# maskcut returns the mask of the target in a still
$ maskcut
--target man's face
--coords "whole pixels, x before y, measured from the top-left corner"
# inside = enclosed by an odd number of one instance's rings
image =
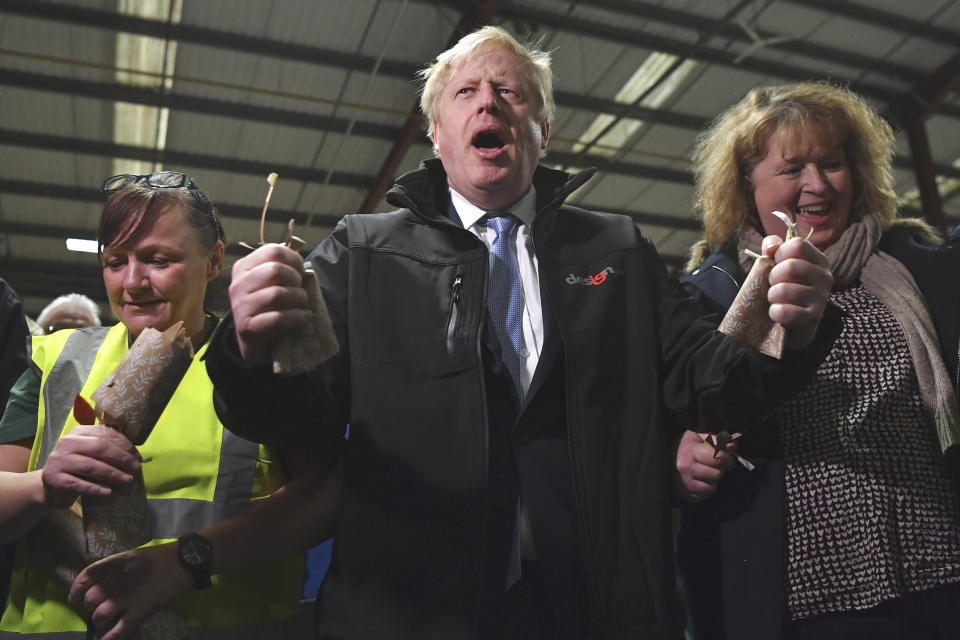
[[[434,142],[448,177],[448,184],[473,204],[487,211],[504,210],[522,197],[530,185],[540,152],[547,145],[549,126],[536,120],[540,108],[539,97],[532,87],[526,86],[521,65],[512,53],[494,44],[479,50],[452,72],[441,94],[439,107],[433,129]]]

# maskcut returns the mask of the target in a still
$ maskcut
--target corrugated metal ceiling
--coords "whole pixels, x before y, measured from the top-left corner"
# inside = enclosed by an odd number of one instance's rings
[[[178,169],[194,174],[220,207],[229,237],[252,241],[269,171],[281,174],[273,199],[272,237],[280,238],[286,217],[294,217],[309,245],[321,240],[338,217],[357,210],[366,199],[416,100],[413,72],[443,49],[465,12],[476,10],[474,1],[188,0],[170,2],[0,0],[0,273],[18,288],[32,314],[57,294],[77,289],[105,303],[95,256],[65,251],[65,236],[93,237],[102,201],[97,189],[105,176],[142,165]],[[960,1],[816,0],[586,1],[516,0],[495,2],[492,20],[518,34],[538,36],[554,52],[558,109],[547,164],[563,167],[599,166],[601,177],[576,195],[582,205],[630,213],[668,260],[676,265],[700,233],[690,210],[689,152],[703,124],[758,84],[822,77],[848,82],[880,108],[900,99],[954,55],[960,44]],[[952,90],[926,122],[935,170],[943,179],[960,178],[959,98]],[[615,98],[634,74],[655,53],[670,70],[686,62],[686,74],[670,91],[624,104]],[[172,77],[118,73],[118,47],[141,46],[145,37],[168,56]],[[900,134],[896,186],[905,197],[916,187],[906,135]],[[960,223],[960,188],[948,180],[941,187],[948,224]],[[420,132],[395,171],[410,170],[431,152]],[[633,132],[615,139],[584,140],[584,133],[606,127]],[[162,54],[146,54],[145,69],[163,70]],[[140,127],[124,127],[123,112],[142,118]],[[956,70],[937,81],[955,83]]]

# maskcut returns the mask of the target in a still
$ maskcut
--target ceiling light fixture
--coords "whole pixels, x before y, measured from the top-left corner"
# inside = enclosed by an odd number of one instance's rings
[[[90,253],[98,253],[98,244],[96,240],[90,240],[74,238],[66,238],[66,248],[71,251]]]

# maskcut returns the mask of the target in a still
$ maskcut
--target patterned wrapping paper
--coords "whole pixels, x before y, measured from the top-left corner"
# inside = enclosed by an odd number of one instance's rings
[[[121,361],[90,397],[96,403],[95,411],[102,423],[121,432],[137,446],[146,440],[192,362],[193,348],[180,322],[162,332],[150,328],[144,329]],[[84,532],[87,554],[90,562],[143,545],[154,537],[155,523],[153,515],[148,506],[142,471],[138,471],[130,484],[114,487],[110,495],[105,497],[86,496],[82,499]],[[135,635],[135,640],[179,640],[186,637],[189,629],[182,616],[168,609],[162,609],[147,617]]]
[[[719,331],[751,345],[762,353],[778,359],[782,358],[785,339],[785,329],[781,324],[770,321],[768,296],[770,272],[776,264],[772,257],[757,257],[745,281],[719,327]],[[796,237],[798,233],[793,216],[779,211],[773,211],[769,214],[779,219],[785,226],[784,242]]]
[[[119,552],[135,548],[152,540],[155,527],[154,517],[148,506],[142,472],[137,472],[132,483],[113,487],[110,496],[86,496],[82,497],[83,526],[86,543],[86,550],[91,562],[101,559]]]
[[[56,511],[45,516],[23,540],[34,561],[68,589],[82,570],[99,558],[87,553],[88,542],[85,537],[83,518],[79,501],[69,509]],[[134,636],[134,640],[183,640],[189,634],[189,627],[181,615],[171,609],[161,609],[150,615],[141,625]],[[105,553],[105,545],[93,553]]]
[[[283,334],[274,350],[273,372],[280,374],[296,374],[311,370],[334,355],[340,350],[326,304],[313,270],[307,262],[302,284],[308,295],[308,307],[312,312],[311,320],[296,330]]]
[[[125,435],[137,446],[144,442],[175,391],[192,360],[193,350],[189,340],[182,328],[182,321],[162,332],[149,328],[143,330],[126,355],[91,396],[97,414],[104,424],[116,429]]]
[[[776,262],[771,258],[763,257],[756,260],[738,294],[722,320],[719,331],[752,346],[765,354],[778,359],[782,358],[785,335],[785,328],[769,319],[767,295],[769,288],[769,274]]]

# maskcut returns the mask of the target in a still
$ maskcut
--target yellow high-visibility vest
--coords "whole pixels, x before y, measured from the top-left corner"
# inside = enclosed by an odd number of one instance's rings
[[[212,401],[213,387],[201,358],[207,345],[202,346],[148,439],[139,449],[144,459],[151,459],[142,466],[149,507],[157,525],[151,544],[158,544],[227,519],[280,488],[285,479],[273,451],[233,435],[217,420]],[[263,638],[283,637],[278,625],[296,615],[303,586],[303,556],[296,555],[268,567],[213,575],[210,589],[185,593],[171,605],[185,617],[191,628],[190,639]],[[88,398],[129,350],[128,330],[120,323],[111,328],[99,327],[62,331],[32,339],[32,365],[41,377],[37,429],[28,470],[41,468],[60,437],[77,425],[71,411],[76,393]],[[81,640],[86,637],[85,612],[76,610],[67,603],[67,589],[33,562],[21,544],[15,561],[9,595],[0,625],[0,638],[44,637]]]

